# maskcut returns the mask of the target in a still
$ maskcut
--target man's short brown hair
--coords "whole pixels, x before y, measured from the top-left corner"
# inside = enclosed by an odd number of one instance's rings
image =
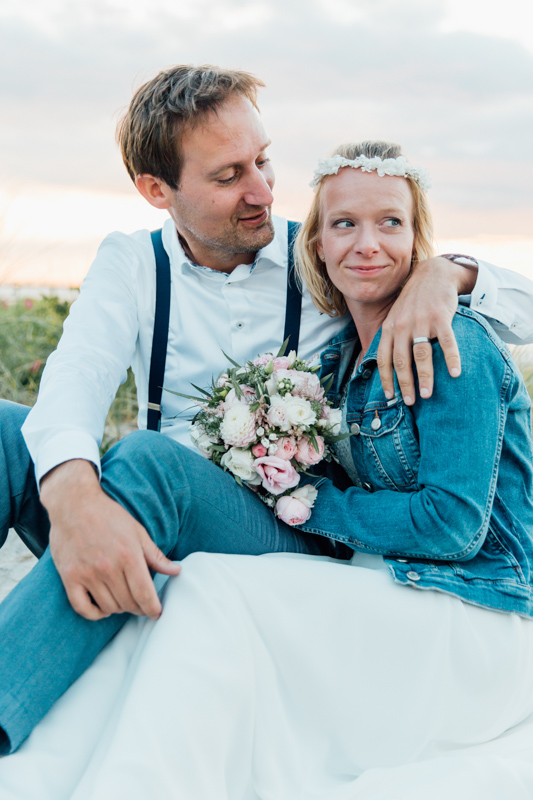
[[[252,104],[257,108],[257,88],[265,85],[250,73],[233,70],[225,70],[213,65],[194,66],[190,65],[179,65],[163,71],[140,87],[134,95],[127,111],[117,127],[117,138],[125,165],[132,180],[141,174],[149,174],[162,180],[173,189],[177,190],[182,166],[181,137],[185,129],[193,127],[201,116],[211,110],[215,110],[232,95],[239,94],[249,99]]]

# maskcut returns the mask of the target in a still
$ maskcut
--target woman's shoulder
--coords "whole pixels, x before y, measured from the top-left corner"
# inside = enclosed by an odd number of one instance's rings
[[[452,326],[460,352],[462,360],[472,354],[479,355],[483,352],[488,356],[492,354],[495,359],[509,364],[513,363],[511,354],[507,346],[494,330],[486,318],[477,312],[466,306],[459,305],[453,319]]]
[[[502,387],[507,387],[509,398],[523,396],[530,404],[523,377],[508,347],[500,338],[487,319],[468,307],[460,305],[455,313],[452,325],[460,355],[462,375],[469,380],[481,380],[486,387],[490,375]],[[448,371],[441,349],[437,346],[434,350],[434,360],[436,370]],[[439,367],[435,362],[441,362]]]

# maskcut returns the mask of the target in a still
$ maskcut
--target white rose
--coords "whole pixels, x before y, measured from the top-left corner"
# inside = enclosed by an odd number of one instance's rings
[[[285,404],[289,421],[292,425],[299,426],[308,426],[313,424],[316,420],[316,415],[309,401],[298,396],[287,395],[285,398]]]
[[[193,442],[203,456],[209,459],[212,459],[212,452],[209,445],[215,444],[219,441],[216,437],[212,437],[203,431],[200,426],[194,425],[190,427],[190,435]]]
[[[289,419],[286,401],[279,395],[276,394],[270,397],[271,403],[266,416],[271,426],[281,429],[283,431],[289,431],[291,423]]]
[[[308,484],[298,487],[295,491],[291,492],[290,496],[295,498],[299,500],[303,503],[309,508],[312,508],[317,497],[318,491],[313,485]]]
[[[332,435],[339,435],[341,431],[342,413],[341,409],[337,408],[335,409],[331,409],[327,421],[327,427],[329,431]]]
[[[221,465],[229,470],[243,480],[253,485],[257,485],[261,483],[261,476],[258,474],[253,465],[255,458],[250,450],[232,447],[221,457]]]

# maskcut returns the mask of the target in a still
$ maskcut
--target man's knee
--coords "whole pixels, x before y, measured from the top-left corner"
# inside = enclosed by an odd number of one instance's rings
[[[107,462],[117,459],[145,463],[166,461],[170,458],[179,458],[179,451],[188,449],[158,432],[146,430],[139,430],[129,434],[113,446],[102,459],[103,468]]]

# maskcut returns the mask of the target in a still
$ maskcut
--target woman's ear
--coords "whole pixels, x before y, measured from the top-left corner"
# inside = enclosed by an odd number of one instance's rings
[[[167,209],[171,206],[172,198],[172,190],[164,181],[149,174],[137,175],[135,179],[135,186],[142,196],[154,207],[160,209]]]
[[[318,240],[316,246],[316,251],[318,256],[321,261],[325,261],[325,258],[321,240]]]

